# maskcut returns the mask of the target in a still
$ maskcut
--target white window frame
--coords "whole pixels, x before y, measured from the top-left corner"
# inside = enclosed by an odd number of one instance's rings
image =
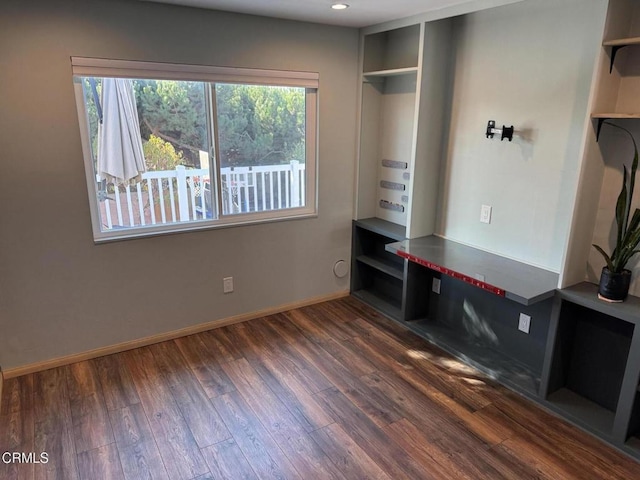
[[[94,240],[96,243],[182,232],[302,218],[317,217],[317,175],[318,99],[319,73],[312,72],[287,71],[193,65],[72,57],[71,61],[80,129]],[[305,145],[306,154],[305,163],[305,206],[259,212],[223,214],[220,197],[213,190],[211,199],[218,214],[217,218],[195,220],[103,231],[100,224],[100,214],[96,188],[96,175],[94,168],[83,88],[77,77],[106,77],[163,80],[196,81],[215,83],[230,83],[256,85],[302,87],[306,92]],[[210,155],[212,178],[219,190],[221,173],[217,165],[217,155]],[[217,150],[217,139],[212,139],[213,144]]]

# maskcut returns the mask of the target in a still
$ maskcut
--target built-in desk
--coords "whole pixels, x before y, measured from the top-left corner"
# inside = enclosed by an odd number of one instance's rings
[[[353,294],[419,335],[509,387],[537,401],[576,425],[640,460],[640,298],[629,296],[623,304],[611,304],[597,299],[597,285],[582,283],[557,291],[558,274],[434,236],[406,240],[394,225],[374,218],[354,222]],[[522,314],[530,316],[530,329],[528,333],[519,330],[519,318]]]
[[[490,253],[436,236],[429,236],[387,244],[386,250],[428,268],[471,284],[495,294],[525,305],[529,305],[553,297],[558,281],[558,274]]]
[[[558,274],[435,236],[384,243],[386,252],[406,261],[404,269],[399,317],[407,327],[437,345],[513,388],[534,398],[538,396],[551,310],[558,281]],[[526,333],[519,330],[519,317],[524,314],[530,317],[530,329]],[[433,288],[435,278],[439,280],[440,290]]]

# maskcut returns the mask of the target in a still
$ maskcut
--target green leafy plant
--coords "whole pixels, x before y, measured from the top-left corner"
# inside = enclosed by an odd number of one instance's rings
[[[170,143],[157,136],[151,134],[149,140],[143,144],[143,149],[145,160],[147,167],[150,171],[159,171],[174,170],[179,165],[183,164],[184,160],[182,151],[177,152],[174,146]]]
[[[630,220],[629,221],[635,185],[636,172],[638,165],[638,150],[636,142],[632,134],[627,129],[611,123],[604,122],[627,133],[632,140],[634,149],[634,155],[630,175],[625,164],[623,167],[623,176],[622,187],[616,203],[615,217],[617,226],[616,245],[610,256],[599,245],[592,245],[599,251],[606,261],[607,267],[611,273],[620,273],[624,270],[626,265],[635,254],[640,252],[637,248],[640,241],[640,209],[636,208]]]

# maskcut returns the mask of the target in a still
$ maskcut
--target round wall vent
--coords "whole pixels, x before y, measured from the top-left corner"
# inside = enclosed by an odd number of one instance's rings
[[[338,260],[335,264],[333,268],[333,271],[336,276],[336,277],[341,278],[345,277],[348,273],[349,271],[348,264],[343,260]]]

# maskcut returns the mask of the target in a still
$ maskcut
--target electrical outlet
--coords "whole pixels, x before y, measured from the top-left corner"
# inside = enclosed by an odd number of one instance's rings
[[[519,320],[518,329],[523,332],[527,334],[528,334],[530,330],[530,326],[531,318],[530,316],[523,313],[520,313]]]
[[[433,278],[432,285],[432,291],[437,294],[440,294],[441,282],[442,281],[438,278]]]
[[[234,291],[233,278],[234,277],[226,277],[224,278],[223,279],[223,293],[230,293]]]
[[[480,222],[484,223],[489,224],[491,223],[491,219],[492,207],[488,205],[482,205],[481,208]]]

